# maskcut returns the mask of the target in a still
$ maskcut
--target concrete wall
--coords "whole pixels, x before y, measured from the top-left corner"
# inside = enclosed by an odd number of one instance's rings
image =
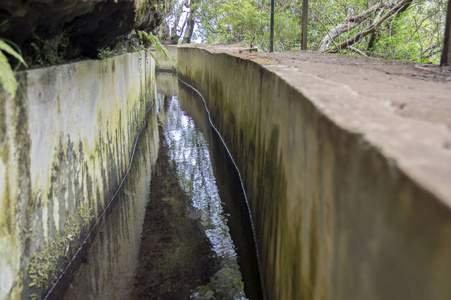
[[[64,65],[26,71],[19,74],[22,83],[16,99],[10,99],[5,93],[0,96],[0,299],[28,298],[32,292],[39,297],[57,276],[83,240],[90,226],[99,217],[128,167],[133,140],[142,125],[145,111],[152,101],[155,63],[151,57],[142,52],[122,56],[100,61],[86,61]]]
[[[370,135],[366,130],[367,116],[378,112],[360,112],[364,117],[349,118],[352,113],[343,98],[354,98],[343,89],[314,76],[288,77],[289,67],[267,66],[233,55],[192,48],[179,48],[178,53],[178,71],[180,76],[192,84],[206,97],[214,122],[222,134],[239,167],[249,200],[258,242],[266,290],[269,299],[451,299],[451,216],[449,190],[449,179],[430,183],[417,173],[405,171],[414,164],[399,165],[389,156],[400,157],[405,153],[395,151],[398,131],[394,128],[386,135],[377,134],[380,128],[387,130],[381,122]],[[449,174],[450,158],[441,152],[418,152],[435,158],[442,163],[443,175]],[[384,152],[384,140],[392,143],[393,153]],[[425,170],[432,170],[431,165],[423,164]],[[401,121],[399,128],[404,126],[410,121]],[[414,129],[407,134],[415,136]]]

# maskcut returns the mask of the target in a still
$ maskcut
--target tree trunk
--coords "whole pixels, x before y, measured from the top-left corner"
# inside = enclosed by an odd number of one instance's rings
[[[166,43],[170,41],[169,25],[167,23],[165,18],[163,21],[163,22],[160,27],[160,31],[159,33],[161,37],[160,38],[161,41]]]
[[[177,33],[177,29],[179,25],[181,17],[181,16],[183,13],[183,5],[184,7],[187,3],[187,0],[185,0],[181,2],[176,12],[175,17],[174,23],[171,29],[171,41],[173,44],[177,44],[179,37],[180,37]],[[182,32],[180,32],[180,34],[181,36]]]
[[[373,54],[376,43],[379,38],[379,31],[377,31],[372,34],[368,43],[368,44],[367,48],[366,53],[371,56]]]
[[[200,2],[200,0],[191,0],[190,10],[189,15],[187,19],[187,25],[183,41],[183,43],[189,43],[191,42],[191,38],[193,34],[195,23],[196,12],[199,6]]]

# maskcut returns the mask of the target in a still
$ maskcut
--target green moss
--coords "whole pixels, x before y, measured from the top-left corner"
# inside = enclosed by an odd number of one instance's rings
[[[69,49],[70,41],[70,30],[65,30],[50,39],[42,39],[36,34],[33,35],[33,42],[29,45],[34,49],[34,53],[32,59],[36,62],[41,65],[52,65],[64,63],[67,59],[67,57],[73,55],[74,49]]]
[[[183,206],[182,207],[182,202],[172,197],[168,197],[170,198],[164,198],[165,202],[166,200],[168,204],[171,205],[172,209],[177,212],[179,212],[179,211]],[[180,221],[184,220],[183,219],[183,218],[179,220]]]
[[[0,208],[0,228],[4,228],[6,225],[6,227],[9,233],[11,230],[10,213],[11,199],[9,183],[9,175],[5,176],[5,187],[4,196],[2,200],[2,205]]]
[[[9,148],[7,142],[6,129],[7,131],[6,120],[6,110],[5,106],[6,104],[7,94],[3,92],[0,92],[0,157],[5,164],[9,159]]]
[[[310,283],[313,295],[316,279],[316,275],[318,271],[317,268],[317,261],[319,254],[318,255],[319,248],[318,233],[319,235],[318,228],[318,224],[317,215],[318,213],[316,209],[316,204],[317,203],[313,202],[313,207],[311,212],[310,235],[310,249],[309,253],[310,259]]]
[[[17,235],[16,226],[20,221],[16,219],[16,207],[17,203],[23,203],[23,201],[30,201],[30,183],[27,179],[29,178],[29,157],[30,139],[28,135],[28,120],[25,94],[20,87],[15,98],[8,99],[6,93],[0,93],[0,157],[5,165],[5,182],[1,183],[5,188],[4,193],[2,196],[0,211],[0,229],[5,232],[9,239],[8,243],[12,246],[19,242],[15,238]],[[10,171],[10,147],[9,143],[13,143],[17,150],[14,154],[18,162],[17,173]],[[9,121],[11,127],[15,126],[12,130],[13,134],[8,135],[6,119],[6,100],[12,104],[12,114]],[[17,189],[10,190],[11,180],[18,184],[21,193],[17,195]],[[24,75],[17,77],[20,83],[25,80]]]
[[[51,285],[65,266],[65,257],[70,258],[82,241],[81,232],[89,228],[90,223],[93,218],[88,201],[85,201],[73,216],[67,220],[62,233],[57,235],[50,244],[45,246],[40,250],[34,253],[28,266],[27,270],[30,280],[29,286],[33,292],[32,299],[39,299]]]
[[[135,15],[135,28],[139,28],[140,26],[148,15],[149,15],[150,11],[152,8],[149,4],[148,6],[149,0],[144,0],[139,8],[136,10]]]
[[[156,262],[157,268],[164,269],[168,269],[172,267],[177,263],[179,262],[179,253],[181,249],[183,246],[183,242],[176,248],[172,248],[165,252],[164,256],[157,260]]]

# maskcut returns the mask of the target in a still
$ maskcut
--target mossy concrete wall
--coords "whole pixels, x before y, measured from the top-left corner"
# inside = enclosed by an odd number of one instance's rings
[[[100,61],[95,60],[26,71],[19,74],[21,85],[16,98],[12,99],[2,92],[0,98],[0,299],[10,299],[40,297],[56,278],[85,237],[90,226],[101,214],[128,167],[134,138],[143,123],[145,111],[151,103],[154,89],[154,60],[142,51]]]
[[[427,125],[402,120],[390,128],[383,123],[388,121],[382,118],[379,123],[371,123],[368,116],[384,112],[378,111],[362,111],[355,118],[349,102],[359,100],[345,88],[309,74],[295,73],[288,67],[279,66],[274,62],[268,65],[233,54],[222,53],[187,47],[178,49],[178,71],[180,77],[196,87],[206,98],[214,123],[222,134],[240,170],[248,197],[257,237],[264,281],[268,299],[451,299],[451,221],[449,175],[450,157],[443,151],[417,152],[416,162],[410,163],[407,153],[397,151],[408,146],[399,136],[399,132],[407,132],[407,136],[414,136],[417,128],[425,129]],[[443,170],[435,182],[424,177],[431,170]],[[436,160],[424,165],[422,153]],[[403,157],[405,164],[400,165],[391,157]],[[416,146],[424,147],[420,140]]]

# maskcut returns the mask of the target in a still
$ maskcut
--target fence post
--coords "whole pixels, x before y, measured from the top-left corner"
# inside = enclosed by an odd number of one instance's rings
[[[451,0],[448,0],[448,11],[446,14],[445,36],[445,41],[443,44],[442,60],[440,62],[440,66],[447,66],[451,65]]]
[[[274,48],[273,49],[274,39],[274,4],[275,0],[271,0],[271,7],[270,24],[270,48],[269,52],[273,52]]]
[[[448,4],[446,21],[444,37],[444,43],[443,50],[441,58],[441,66],[450,66],[451,64],[451,0],[448,0]]]
[[[303,0],[302,9],[302,35],[301,46],[301,50],[307,50],[307,36],[308,36],[307,32],[308,22],[308,0]]]

